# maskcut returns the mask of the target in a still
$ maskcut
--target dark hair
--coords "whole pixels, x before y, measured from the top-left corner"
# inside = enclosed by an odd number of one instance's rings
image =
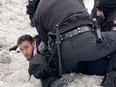
[[[32,44],[34,40],[34,38],[30,35],[25,34],[25,35],[20,36],[17,41],[17,45],[21,44],[22,42],[27,41],[31,43]]]

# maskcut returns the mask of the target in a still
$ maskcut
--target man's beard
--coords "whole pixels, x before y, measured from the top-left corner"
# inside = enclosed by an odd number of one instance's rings
[[[29,62],[33,57],[33,53],[32,51],[32,55],[28,58],[27,59]]]

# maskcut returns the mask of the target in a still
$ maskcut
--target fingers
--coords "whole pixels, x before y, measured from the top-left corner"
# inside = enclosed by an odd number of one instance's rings
[[[97,11],[96,15],[102,17],[104,17],[104,14],[102,10],[97,10]]]

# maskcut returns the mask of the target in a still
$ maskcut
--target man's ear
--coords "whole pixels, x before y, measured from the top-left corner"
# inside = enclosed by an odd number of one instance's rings
[[[34,40],[32,44],[32,46],[35,46],[36,45],[36,41]]]

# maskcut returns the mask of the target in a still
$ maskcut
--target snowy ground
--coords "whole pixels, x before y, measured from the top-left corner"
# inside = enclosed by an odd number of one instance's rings
[[[0,3],[0,87],[41,87],[41,84],[39,80],[38,80],[33,77],[32,76],[30,81],[28,81],[29,76],[27,71],[28,69],[28,62],[23,56],[23,55],[14,51],[10,52],[9,51],[8,49],[16,44],[16,41],[19,36],[25,34],[29,34],[33,36],[37,34],[36,29],[32,28],[29,24],[29,20],[27,15],[26,14],[26,10],[25,5],[27,4],[26,0],[1,0]],[[79,74],[71,74],[66,76],[68,79],[69,77],[75,79],[67,86],[70,87],[101,87],[99,86],[101,82],[103,77],[99,76],[91,76]],[[90,12],[92,8],[92,4],[91,0],[86,0],[88,3],[86,5],[89,9],[88,11]]]

